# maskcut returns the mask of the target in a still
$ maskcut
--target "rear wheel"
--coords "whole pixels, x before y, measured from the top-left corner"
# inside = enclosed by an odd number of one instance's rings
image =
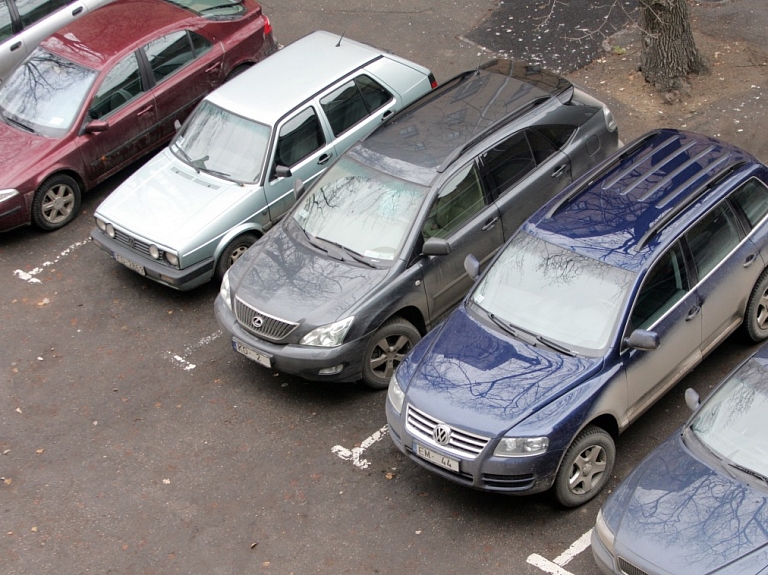
[[[220,255],[217,262],[215,270],[215,276],[216,281],[220,282],[227,271],[245,252],[252,245],[257,241],[258,237],[252,233],[245,233],[232,240],[225,248]]]
[[[401,363],[405,356],[421,338],[420,332],[409,322],[402,318],[393,318],[383,324],[379,330],[373,335],[366,349],[363,367],[363,380],[366,385],[374,389],[386,389],[396,367]]]
[[[743,328],[747,336],[755,342],[760,342],[768,338],[768,268],[761,275],[755,285],[749,298],[743,323]]]
[[[47,179],[40,187],[34,195],[31,214],[33,223],[42,230],[49,231],[60,229],[72,221],[76,216],[79,210],[81,201],[81,190],[79,185],[71,176],[60,174]]]
[[[601,428],[589,425],[576,438],[569,447],[562,461],[555,480],[555,496],[559,503],[566,507],[574,507],[582,505],[597,495],[608,481],[615,461],[615,445],[611,435]]]
[[[227,82],[244,72],[251,67],[251,64],[242,64],[237,66],[229,73],[225,79],[225,82]]]

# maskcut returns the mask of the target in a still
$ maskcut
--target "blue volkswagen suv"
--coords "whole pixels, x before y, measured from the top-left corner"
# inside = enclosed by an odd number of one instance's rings
[[[536,493],[552,488],[559,503],[572,508],[593,498],[608,481],[615,458],[615,438],[740,325],[755,342],[768,338],[768,168],[745,151],[709,137],[673,130],[652,131],[620,150],[571,185],[528,219],[498,254],[460,306],[403,361],[390,382],[386,409],[392,440],[409,458],[450,480],[479,489],[516,494]],[[477,262],[468,258],[466,271],[477,277]]]

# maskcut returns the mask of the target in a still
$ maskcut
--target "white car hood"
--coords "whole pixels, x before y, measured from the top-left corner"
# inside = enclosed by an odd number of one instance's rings
[[[166,148],[155,156],[118,187],[97,209],[96,215],[136,236],[157,244],[185,252],[194,238],[199,243],[201,237],[215,235],[213,229],[209,234],[204,231],[225,213],[230,210],[252,192],[254,186],[242,186],[195,170],[181,162]]]

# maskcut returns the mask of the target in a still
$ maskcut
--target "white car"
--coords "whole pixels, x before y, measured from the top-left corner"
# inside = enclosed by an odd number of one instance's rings
[[[0,81],[37,46],[43,40],[71,21],[109,2],[111,0],[0,0]]]

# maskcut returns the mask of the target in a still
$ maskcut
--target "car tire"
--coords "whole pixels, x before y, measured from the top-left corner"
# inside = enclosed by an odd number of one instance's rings
[[[761,342],[768,338],[768,268],[762,272],[752,291],[747,304],[743,325],[744,331],[748,338],[755,342]]]
[[[615,445],[612,436],[601,428],[591,425],[582,430],[569,447],[562,461],[556,477],[554,486],[555,497],[560,504],[566,507],[577,507],[587,502],[597,495],[605,485],[610,477],[615,460]]]
[[[231,70],[229,74],[225,77],[225,82],[227,82],[238,76],[247,70],[253,65],[249,64],[240,64]]]
[[[214,273],[215,280],[220,283],[224,276],[227,271],[245,252],[252,245],[258,240],[258,236],[253,233],[244,233],[233,240],[224,248],[217,261]]]
[[[32,222],[39,228],[45,231],[53,231],[61,228],[70,223],[78,214],[81,202],[81,192],[80,185],[70,176],[63,174],[59,174],[45,180],[35,193],[31,208]]]
[[[394,371],[406,355],[421,338],[421,334],[416,327],[403,318],[394,318],[384,323],[374,334],[366,347],[362,372],[364,384],[373,389],[386,389]]]

